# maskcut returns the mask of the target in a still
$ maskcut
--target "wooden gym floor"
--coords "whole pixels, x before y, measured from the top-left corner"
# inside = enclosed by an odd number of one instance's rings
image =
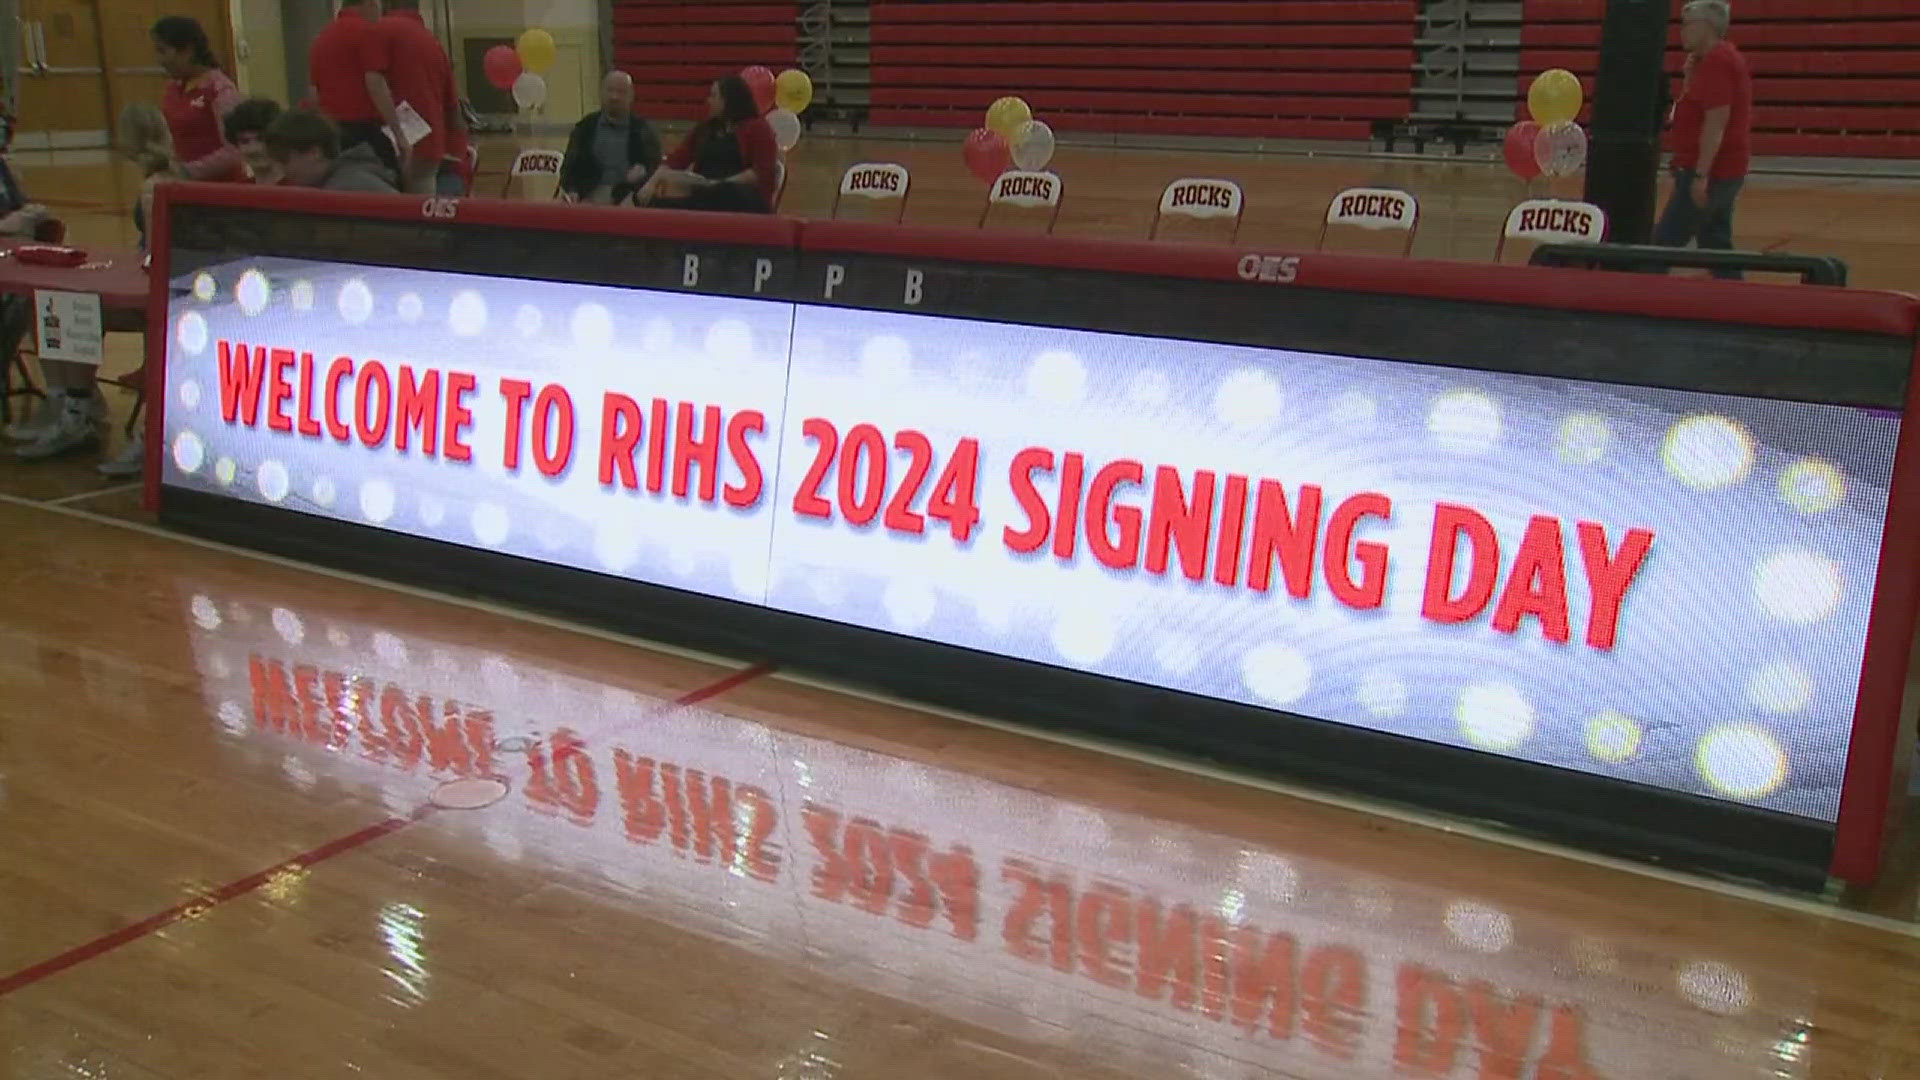
[[[1832,900],[1771,895],[1489,838],[1472,829],[1194,773],[826,687],[743,663],[682,655],[486,607],[337,576],[163,534],[140,516],[131,488],[100,483],[81,461],[31,467],[0,464],[0,1076],[39,1077],[994,1077],[1390,1077],[1920,1077],[1920,935],[1911,844],[1880,888]],[[1153,193],[1176,173],[1235,175],[1249,187],[1248,246],[1304,247],[1328,192],[1360,182],[1401,183],[1423,196],[1423,255],[1485,259],[1503,205],[1520,194],[1488,169],[1246,157],[1199,159],[1068,149],[1058,165],[1071,188],[1061,232],[1143,236]],[[1920,284],[1893,220],[1920,221],[1916,188],[1843,181],[1763,181],[1743,202],[1742,242],[1846,256],[1860,285]],[[908,220],[959,223],[975,210],[953,146],[855,146],[818,140],[796,158],[789,212],[822,214],[843,163],[878,156],[905,160],[921,183]],[[23,159],[28,190],[57,200],[79,244],[131,243],[128,182],[98,163]],[[443,782],[487,771],[511,778],[503,800],[475,810],[433,808]],[[110,372],[139,362],[120,342]]]

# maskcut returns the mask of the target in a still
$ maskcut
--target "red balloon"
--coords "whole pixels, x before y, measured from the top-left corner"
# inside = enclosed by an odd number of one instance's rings
[[[741,76],[751,91],[760,113],[764,115],[774,107],[776,80],[772,72],[764,66],[753,66],[742,70]]]
[[[517,78],[522,74],[523,68],[522,62],[514,46],[504,44],[491,47],[484,56],[483,63],[484,74],[490,84],[502,90],[510,90]]]
[[[1535,145],[1540,131],[1540,125],[1530,120],[1517,122],[1509,131],[1505,139],[1504,150],[1505,159],[1511,171],[1521,180],[1530,181],[1541,175],[1542,171],[1535,149]]]
[[[1006,139],[998,133],[983,127],[972,132],[967,138],[963,146],[963,156],[967,167],[971,173],[984,182],[990,183],[1009,168],[1011,161],[1011,149]]]

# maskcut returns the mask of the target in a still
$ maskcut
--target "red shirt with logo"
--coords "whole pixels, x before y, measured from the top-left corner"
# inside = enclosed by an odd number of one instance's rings
[[[1672,130],[1675,166],[1721,181],[1745,177],[1751,164],[1752,80],[1747,60],[1733,44],[1723,41],[1698,58],[1686,80],[1681,99],[1675,106]],[[1700,141],[1707,111],[1722,107],[1729,108],[1728,122],[1717,157],[1703,169],[1699,161]]]
[[[161,106],[173,143],[175,156],[182,164],[182,170],[189,179],[220,182],[239,181],[247,178],[246,170],[237,150],[226,142],[223,129],[225,117],[241,99],[238,88],[225,73],[213,68],[190,82],[169,79],[165,87]]]
[[[380,118],[365,84],[367,37],[373,32],[374,22],[366,18],[358,4],[345,7],[316,37],[309,49],[309,71],[320,111],[339,124],[377,122]]]
[[[366,70],[381,73],[387,78],[396,106],[405,101],[433,128],[433,133],[412,147],[416,159],[438,160],[444,157],[465,158],[468,140],[463,128],[449,130],[448,113],[459,102],[452,66],[441,45],[417,10],[394,11],[381,18],[363,40],[362,59]]]

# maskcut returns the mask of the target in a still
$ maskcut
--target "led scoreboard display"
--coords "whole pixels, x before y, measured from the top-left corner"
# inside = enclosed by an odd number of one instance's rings
[[[461,583],[700,644],[723,643],[972,705],[1297,774],[1657,855],[1791,877],[1826,872],[1867,747],[1855,745],[1863,710],[1876,709],[1870,639],[1911,630],[1911,585],[1890,589],[1882,569],[1914,346],[1893,321],[1831,330],[1764,313],[1745,323],[1682,318],[1684,293],[1725,298],[1730,286],[1608,277],[1569,306],[1533,300],[1541,272],[1473,270],[1520,292],[1484,299],[1485,280],[1344,291],[1314,277],[1364,260],[1063,242],[1030,252],[973,234],[594,211],[357,199],[299,209],[274,192],[226,196],[186,188],[167,213],[164,408],[157,430],[162,514],[193,528],[441,584]],[[1807,302],[1845,308],[1852,298],[1802,289]]]

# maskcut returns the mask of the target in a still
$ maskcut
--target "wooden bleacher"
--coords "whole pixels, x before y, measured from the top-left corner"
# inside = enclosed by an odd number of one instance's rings
[[[1399,121],[1409,114],[1417,4],[1412,0],[1110,0],[951,2],[943,0],[876,0],[871,4],[872,96],[869,122],[885,126],[976,126],[986,106],[1002,94],[1020,94],[1055,128],[1065,131],[1327,140],[1368,140],[1377,122]]]
[[[636,110],[651,119],[695,119],[704,115],[707,86],[716,78],[755,64],[777,70],[794,65],[796,56],[796,9],[793,3],[769,3],[750,0],[697,0],[693,3],[670,0],[612,0],[612,23],[615,66],[630,73],[636,82]]]
[[[1759,155],[1803,157],[1920,158],[1920,3],[1915,0],[1736,0],[1732,38],[1748,58],[1755,77],[1754,152]],[[1579,74],[1590,88],[1597,65],[1604,0],[1526,0],[1522,47],[1522,86],[1540,71],[1560,66]],[[1669,39],[1667,71],[1675,78],[1675,94],[1683,61],[1677,15]]]

